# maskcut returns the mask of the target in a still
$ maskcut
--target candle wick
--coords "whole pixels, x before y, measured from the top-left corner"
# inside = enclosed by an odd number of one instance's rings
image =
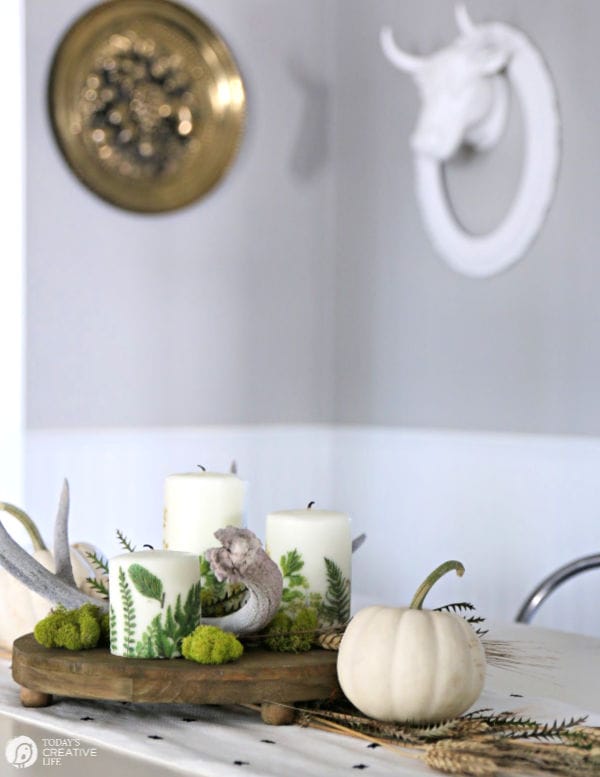
[[[315,503],[315,501],[310,501],[308,504],[307,509],[311,509]]]
[[[154,547],[152,545],[148,544],[144,544],[143,546],[144,548],[148,548],[152,550],[154,550]]]
[[[230,473],[233,474],[237,474],[237,463],[234,459],[231,463],[230,468]]]
[[[202,465],[200,464],[195,465],[202,470],[204,472],[206,472],[206,468]]]

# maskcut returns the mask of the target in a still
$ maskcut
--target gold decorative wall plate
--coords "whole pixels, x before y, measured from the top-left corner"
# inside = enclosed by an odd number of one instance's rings
[[[107,0],[80,17],[64,36],[53,61],[49,89],[50,114],[57,141],[69,165],[85,185],[109,202],[132,211],[155,212],[177,209],[201,197],[217,183],[234,160],[243,134],[245,118],[245,91],[241,76],[226,43],[206,22],[187,9],[168,0]]]

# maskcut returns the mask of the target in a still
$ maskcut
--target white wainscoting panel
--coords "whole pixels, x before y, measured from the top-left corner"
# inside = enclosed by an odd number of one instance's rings
[[[353,576],[361,582],[362,602],[395,604],[408,603],[417,585],[438,563],[453,558],[463,561],[467,572],[461,580],[454,576],[442,579],[427,601],[430,607],[453,601],[472,601],[484,616],[498,620],[513,620],[526,596],[546,575],[575,558],[600,551],[600,439],[429,431],[366,427],[338,429],[334,449],[334,497],[337,508],[351,510],[356,528],[367,532],[369,540],[355,558]],[[600,635],[600,568],[568,581],[543,604],[533,622],[539,625]]]
[[[472,601],[491,620],[513,620],[525,596],[546,575],[568,561],[600,550],[600,439],[424,431],[372,427],[258,426],[187,429],[70,430],[30,431],[27,436],[26,505],[49,539],[62,478],[69,476],[72,494],[71,538],[91,540],[110,554],[118,550],[113,532],[120,527],[135,543],[160,545],[163,478],[174,471],[188,471],[198,464],[217,469],[227,469],[232,458],[237,460],[240,474],[249,480],[247,524],[264,538],[264,519],[268,510],[301,506],[314,499],[318,505],[349,511],[353,519],[353,534],[365,531],[369,538],[354,559],[354,607],[369,603],[407,604],[418,584],[436,564],[453,557],[466,565],[465,577],[448,576],[437,585],[426,603],[433,607],[452,601]],[[565,583],[539,611],[534,624],[600,635],[600,613],[597,604],[600,587],[600,569]]]
[[[331,504],[331,430],[326,426],[263,426],[259,427],[212,427],[192,429],[55,430],[30,431],[27,436],[26,501],[28,509],[50,540],[62,478],[68,477],[71,489],[70,537],[74,540],[83,539],[98,545],[107,553],[115,553],[119,548],[115,540],[115,530],[120,529],[138,546],[148,543],[158,547],[162,541],[163,486],[165,477],[171,473],[191,471],[199,464],[216,471],[228,471],[232,460],[236,461],[239,475],[248,481],[247,526],[263,539],[266,513],[272,510],[305,506],[311,499],[324,506]]]

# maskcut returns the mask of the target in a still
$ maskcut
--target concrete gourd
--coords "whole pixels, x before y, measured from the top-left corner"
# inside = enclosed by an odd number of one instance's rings
[[[461,576],[465,569],[459,562],[449,561],[437,568],[421,585],[408,609],[379,606],[368,607],[358,612],[347,627],[340,645],[337,664],[338,679],[347,698],[366,715],[383,721],[412,722],[437,722],[453,718],[463,713],[477,700],[483,688],[486,662],[484,650],[473,628],[464,618],[447,612],[421,610],[425,596],[432,586],[442,575],[453,569]]]

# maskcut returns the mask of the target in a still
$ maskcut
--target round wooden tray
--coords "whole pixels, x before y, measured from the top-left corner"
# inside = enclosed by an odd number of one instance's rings
[[[275,653],[258,648],[247,648],[241,659],[232,663],[214,666],[202,665],[183,659],[139,659],[114,656],[105,648],[80,651],[45,648],[37,643],[31,633],[17,639],[13,644],[12,674],[15,681],[22,687],[21,700],[25,706],[45,706],[51,703],[53,694],[67,697],[137,702],[217,704],[261,704],[263,720],[269,723],[291,723],[293,709],[277,706],[282,703],[292,706],[294,702],[328,698],[340,692],[336,670],[337,653],[319,649],[300,654]]]

